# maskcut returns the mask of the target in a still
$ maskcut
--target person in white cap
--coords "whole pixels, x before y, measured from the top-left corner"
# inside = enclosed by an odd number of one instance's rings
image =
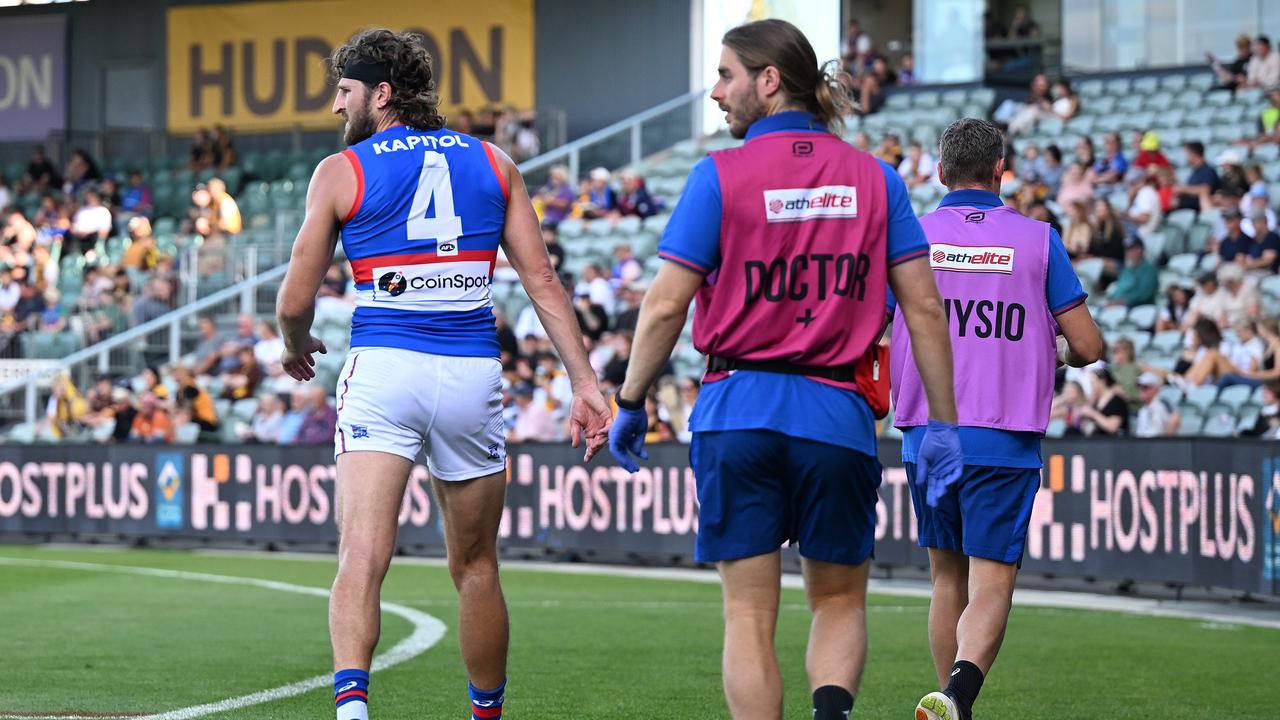
[[[1137,382],[1143,405],[1138,412],[1138,419],[1133,434],[1138,437],[1153,437],[1176,434],[1181,418],[1176,408],[1167,400],[1159,396],[1159,390],[1163,383],[1158,375],[1146,371],[1139,377]]]
[[[591,218],[604,217],[616,208],[616,195],[610,184],[610,173],[605,167],[596,167],[589,172],[589,181],[585,201],[582,205],[584,217]]]

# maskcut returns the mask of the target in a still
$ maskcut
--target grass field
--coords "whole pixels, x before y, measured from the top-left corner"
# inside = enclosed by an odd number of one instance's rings
[[[102,572],[78,565],[48,566],[49,561],[148,567],[262,579],[324,589],[332,579],[332,560],[131,550],[78,550],[0,546],[0,672],[5,679],[0,717],[70,714],[148,715],[255,693],[329,671],[325,599],[244,585],[212,584],[184,578]],[[688,719],[726,716],[719,680],[721,625],[718,587],[711,583],[565,574],[512,567],[503,570],[513,626],[507,718],[587,718]],[[1274,690],[1280,659],[1280,631],[1108,613],[1016,608],[1005,648],[976,708],[980,720],[1036,718],[1276,718]],[[437,617],[449,628],[443,638],[426,652],[372,677],[370,706],[376,720],[467,718],[465,679],[456,646],[454,594],[443,567],[403,563],[392,566],[383,598]],[[926,603],[912,598],[872,596],[869,614],[871,641],[869,664],[853,717],[906,719],[933,679],[926,641]],[[786,684],[788,718],[810,717],[803,659],[808,617],[800,592],[787,589],[778,634]],[[298,696],[202,717],[259,719],[332,718],[332,690],[321,687]],[[382,651],[411,634],[410,621],[384,612]]]

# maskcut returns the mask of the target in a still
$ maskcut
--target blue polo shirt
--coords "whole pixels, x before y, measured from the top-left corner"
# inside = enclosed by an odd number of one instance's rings
[[[845,447],[874,457],[876,453],[875,417],[864,399],[855,392],[826,385],[801,376],[741,370],[723,380],[705,385],[690,417],[693,432],[758,429],[769,429],[792,436]],[[722,193],[715,163],[709,156],[695,164],[658,247],[660,257],[707,275],[720,266]],[[881,162],[886,184],[887,219],[886,226],[887,263],[891,266],[927,255],[928,243],[913,211],[905,185],[893,167]],[[747,143],[765,134],[777,132],[827,132],[825,128],[808,112],[790,111],[764,117],[751,125],[745,137]]]
[[[1040,447],[1041,436],[1037,433],[1008,431],[976,427],[960,427],[960,436],[966,465],[1024,468],[1038,468],[1042,466]],[[1046,299],[1051,312],[1056,317],[1082,304],[1087,297],[1075,272],[1058,232],[1051,228],[1046,279]],[[949,192],[940,202],[939,207],[956,206],[983,208],[1000,207],[1003,203],[997,194],[981,190],[966,189]],[[915,462],[920,443],[925,433],[924,426],[906,429],[903,434],[902,456],[903,462]],[[956,388],[957,394],[965,389]]]

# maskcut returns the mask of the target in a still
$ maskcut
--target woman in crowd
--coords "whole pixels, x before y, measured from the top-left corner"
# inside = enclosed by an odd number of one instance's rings
[[[1280,380],[1280,363],[1276,362],[1280,354],[1280,325],[1274,317],[1265,317],[1256,322],[1257,337],[1262,341],[1264,348],[1261,358],[1258,358],[1256,367],[1250,368],[1242,367],[1224,357],[1218,384],[1223,387],[1234,384],[1244,384],[1255,388],[1271,382]]]
[[[1087,255],[1094,257],[1099,257],[1107,260],[1109,269],[1115,271],[1124,260],[1126,234],[1121,219],[1106,199],[1097,199],[1094,204],[1093,234],[1090,240]]]
[[[1094,237],[1095,229],[1090,219],[1086,203],[1082,201],[1075,201],[1066,206],[1068,211],[1068,223],[1063,234],[1062,239],[1069,256],[1073,259],[1080,259],[1087,256]]]
[[[1051,419],[1061,419],[1064,424],[1064,435],[1071,436],[1079,436],[1084,435],[1084,421],[1083,408],[1088,405],[1088,400],[1081,385],[1074,381],[1067,381],[1061,393],[1054,398],[1051,407]]]
[[[1166,302],[1160,313],[1156,328],[1157,332],[1180,329],[1187,315],[1194,292],[1193,288],[1186,285],[1176,283],[1169,286],[1166,291]]]
[[[1070,164],[1064,172],[1060,182],[1056,199],[1059,204],[1065,207],[1077,202],[1087,203],[1092,201],[1095,193],[1093,183],[1088,176],[1086,167],[1077,161]]]
[[[1122,390],[1109,370],[1104,368],[1094,371],[1089,378],[1093,385],[1092,402],[1084,404],[1079,412],[1092,428],[1091,435],[1118,436],[1129,434],[1129,405]]]

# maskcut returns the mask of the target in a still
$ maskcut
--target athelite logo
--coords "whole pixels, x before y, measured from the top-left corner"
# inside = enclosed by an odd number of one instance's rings
[[[830,185],[812,188],[797,188],[764,190],[764,200],[767,223],[798,222],[826,218],[857,218],[857,207],[856,186]]]
[[[931,247],[931,266],[936,271],[1007,274],[1012,274],[1013,270],[1014,248],[1002,246],[961,246],[935,242]]]

